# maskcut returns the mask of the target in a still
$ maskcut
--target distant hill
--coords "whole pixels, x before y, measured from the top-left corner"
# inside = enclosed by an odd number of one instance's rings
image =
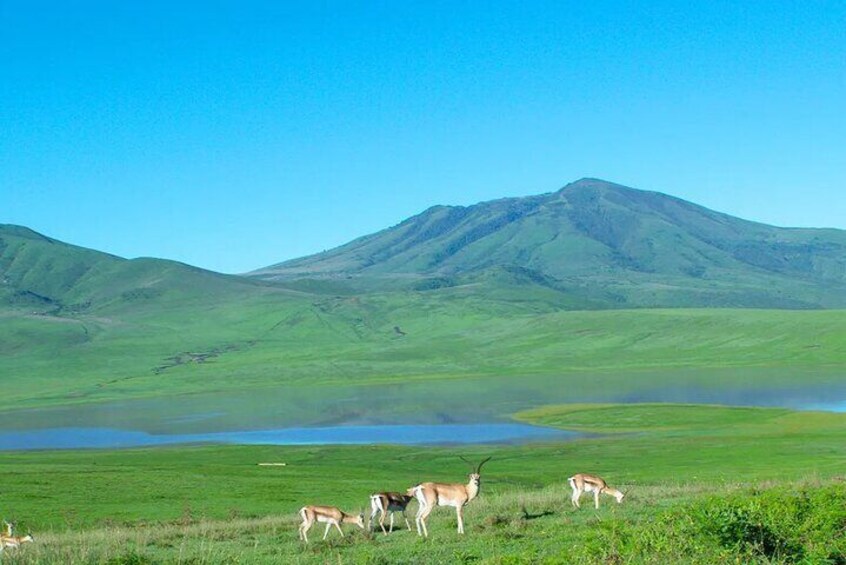
[[[0,224],[0,306],[62,314],[135,307],[150,302],[164,308],[170,302],[197,299],[213,299],[214,295],[227,294],[235,295],[246,287],[255,288],[257,283],[243,278],[219,274],[168,260],[144,258],[130,260],[61,242],[20,226]]]
[[[571,307],[751,307],[796,308],[846,307],[846,230],[781,228],[739,219],[664,194],[639,190],[595,179],[581,179],[554,193],[484,202],[473,206],[435,206],[397,225],[326,252],[269,266],[247,275],[266,281],[307,281],[316,286],[333,282],[361,291],[377,289],[433,290],[481,284],[491,292],[522,289],[531,293],[544,289],[561,295]]]

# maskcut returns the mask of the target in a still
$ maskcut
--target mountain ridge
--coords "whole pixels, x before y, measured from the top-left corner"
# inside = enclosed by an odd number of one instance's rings
[[[553,192],[530,196],[501,198],[468,206],[435,205],[395,225],[325,252],[278,263],[240,276],[219,274],[165,259],[127,259],[61,242],[22,226],[0,225],[0,299],[8,303],[52,305],[58,308],[88,308],[92,304],[127,302],[169,291],[173,298],[189,299],[199,291],[237,295],[247,288],[270,286],[319,295],[350,295],[377,292],[441,292],[445,297],[476,292],[511,303],[538,300],[556,308],[723,307],[783,308],[846,308],[846,231],[829,228],[782,228],[738,218],[666,194],[641,190],[587,177]]]
[[[218,273],[175,261],[145,257],[130,259],[56,240],[27,227],[10,224],[0,224],[0,303],[15,308],[34,309],[39,312],[81,312],[106,306],[119,307],[163,300],[191,300],[199,291],[211,293],[229,293],[239,286],[262,286],[262,282]]]
[[[658,192],[644,191],[587,177],[553,192],[533,196],[497,199],[468,206],[434,206],[391,227],[325,252],[276,264],[246,274],[263,280],[278,281],[307,278],[361,281],[357,288],[410,287],[401,281],[419,278],[418,290],[438,279],[456,278],[455,283],[479,282],[498,271],[523,272],[536,282],[563,292],[596,294],[608,306],[735,306],[804,308],[846,306],[846,300],[837,295],[846,292],[846,231],[827,228],[782,228],[742,219]],[[676,294],[697,296],[668,298],[667,288]],[[653,287],[651,297],[644,293],[645,287]]]

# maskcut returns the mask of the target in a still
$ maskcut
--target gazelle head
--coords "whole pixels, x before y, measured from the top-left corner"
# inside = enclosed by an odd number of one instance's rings
[[[472,471],[469,475],[470,482],[476,485],[477,487],[480,486],[481,470],[482,466],[493,457],[490,456],[488,457],[475,466],[468,460],[462,456],[459,456],[462,460],[470,465]]]
[[[354,524],[361,528],[361,529],[365,529],[365,518],[363,510],[360,510],[354,522]]]

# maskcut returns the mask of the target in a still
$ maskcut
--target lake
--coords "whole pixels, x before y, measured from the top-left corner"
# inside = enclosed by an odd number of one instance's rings
[[[769,369],[680,370],[508,378],[489,377],[362,386],[290,386],[156,398],[0,413],[0,450],[21,449],[120,447],[185,443],[263,443],[292,445],[338,443],[383,443],[424,444],[513,442],[573,439],[567,432],[515,423],[508,418],[513,412],[546,404],[580,402],[670,402],[779,407],[783,408],[846,411],[846,380],[842,370],[833,369],[828,373],[779,368]]]
[[[579,433],[517,423],[495,423],[491,424],[348,426],[237,431],[196,434],[152,434],[145,432],[107,428],[52,428],[0,433],[0,450],[73,449],[130,447],[212,443],[216,444],[267,445],[373,444],[438,445],[462,444],[507,443],[548,440],[562,441],[585,436]]]

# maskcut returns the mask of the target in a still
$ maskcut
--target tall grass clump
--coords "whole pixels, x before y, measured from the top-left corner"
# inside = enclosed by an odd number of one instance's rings
[[[759,563],[846,564],[846,486],[842,482],[823,485],[808,484],[795,488],[783,486],[730,493],[724,496],[710,496],[666,511],[651,519],[643,519],[637,522],[618,520],[597,521],[589,532],[579,557],[590,562],[619,563],[705,563],[728,562]]]

